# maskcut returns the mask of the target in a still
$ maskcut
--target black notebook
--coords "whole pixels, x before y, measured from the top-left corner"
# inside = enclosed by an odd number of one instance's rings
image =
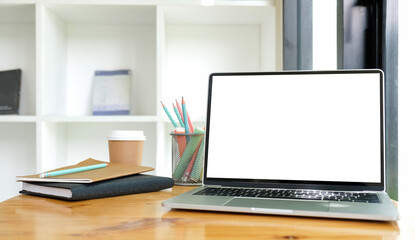
[[[124,195],[141,193],[158,191],[173,187],[174,183],[172,178],[141,174],[137,174],[93,183],[83,184],[85,183],[67,183],[45,182],[23,182],[22,189],[19,193],[53,198],[72,201],[80,200],[84,200]]]
[[[14,69],[16,70],[0,71],[0,114],[17,114],[19,110],[20,93],[21,77],[21,69]]]

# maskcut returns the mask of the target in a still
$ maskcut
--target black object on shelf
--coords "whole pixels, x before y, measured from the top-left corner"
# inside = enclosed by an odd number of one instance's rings
[[[18,114],[19,110],[20,95],[21,79],[21,69],[16,69],[14,70],[0,71],[0,114]]]

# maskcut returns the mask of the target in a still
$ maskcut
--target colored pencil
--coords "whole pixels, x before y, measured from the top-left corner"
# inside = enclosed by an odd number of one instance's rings
[[[188,111],[186,111],[186,113],[187,117],[190,130],[190,133],[193,133],[194,131],[194,127],[190,119]],[[183,121],[184,121],[182,109],[181,110],[180,105],[177,100],[176,98],[176,103],[178,111],[179,111]]]
[[[176,116],[178,119],[181,126],[182,127],[184,127],[184,124],[181,118],[181,116],[178,110],[174,104],[173,102],[173,108],[175,112]]]
[[[164,104],[160,101],[164,110],[172,123],[174,127],[178,127],[178,126],[175,122],[171,115],[170,114],[170,113]]]
[[[187,145],[187,141],[186,136],[178,135],[176,135],[176,138],[178,146],[180,157],[180,158],[182,157]],[[184,128],[177,128],[173,131],[176,133],[179,133],[184,134],[185,132]]]
[[[183,114],[181,107],[178,101],[177,100],[178,99],[175,99],[176,101],[176,105],[182,119],[182,121],[184,121]]]
[[[194,132],[194,128],[190,118],[189,115],[188,111],[186,111],[188,121],[189,125],[190,131],[192,134]]]
[[[181,180],[184,181],[188,181],[191,173],[193,170],[196,158],[198,154],[199,149],[202,142],[203,138],[199,141],[199,143],[196,149],[195,150],[190,162],[185,171],[183,175]]]
[[[193,124],[191,120],[190,121],[189,112],[186,108],[187,122],[189,123],[189,127],[190,133],[192,133],[195,131],[195,127],[194,129]],[[181,109],[180,108],[179,110],[183,119],[184,122],[183,113]],[[179,108],[180,106],[178,102],[177,101],[176,99],[176,104],[178,107]],[[183,97],[182,98],[183,100]]]
[[[187,143],[186,149],[183,153],[182,157],[175,168],[173,174],[173,179],[181,179],[186,170],[186,169],[190,162],[193,156],[195,151],[198,146],[200,141],[203,137],[203,135],[193,135]],[[196,128],[195,133],[205,133],[203,132],[199,132]]]
[[[186,133],[190,133],[190,131],[188,121],[186,109],[186,105],[183,96],[182,99],[182,107],[184,122],[185,131]]]
[[[107,166],[109,164],[103,163],[102,164],[98,164],[81,167],[74,168],[62,170],[54,171],[40,174],[39,177],[42,178],[49,177],[58,176],[66,174],[81,172],[91,170],[102,168]]]
[[[200,145],[197,150],[198,152],[195,161],[193,169],[190,176],[190,180],[196,182],[200,181],[202,175],[204,154],[203,148],[204,150],[204,139],[203,137]]]

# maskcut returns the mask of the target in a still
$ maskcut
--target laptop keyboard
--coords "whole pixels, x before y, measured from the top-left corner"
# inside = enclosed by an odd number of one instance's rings
[[[304,190],[293,190],[271,189],[260,189],[238,188],[215,188],[209,187],[201,190],[192,195],[219,196],[247,197],[258,198],[271,198],[288,199],[311,200],[318,200],[341,201],[353,202],[372,203],[381,203],[376,193],[362,193],[354,192],[332,191]]]

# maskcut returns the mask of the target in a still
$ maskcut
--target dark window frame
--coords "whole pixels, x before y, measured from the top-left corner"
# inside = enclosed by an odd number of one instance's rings
[[[363,69],[378,68],[383,70],[385,74],[385,160],[386,190],[393,199],[398,200],[398,0],[337,0],[338,10],[338,41],[337,45],[338,53],[338,69]],[[311,70],[313,66],[312,59],[313,55],[312,48],[312,0],[283,0],[283,70]]]

